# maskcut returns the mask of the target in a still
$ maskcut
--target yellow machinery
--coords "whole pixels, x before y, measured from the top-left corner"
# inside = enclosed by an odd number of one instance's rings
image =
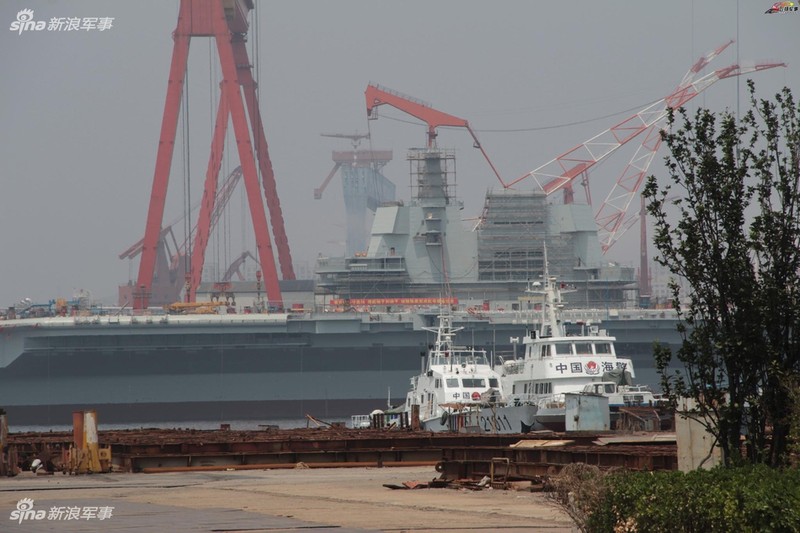
[[[176,302],[164,306],[165,311],[170,314],[213,314],[217,313],[217,308],[226,304],[223,302]]]

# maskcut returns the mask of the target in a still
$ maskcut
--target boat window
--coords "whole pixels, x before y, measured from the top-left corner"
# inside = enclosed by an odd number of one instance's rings
[[[624,394],[623,397],[623,401],[626,406],[638,406],[644,404],[644,396],[639,394]]]
[[[596,343],[595,346],[595,350],[597,354],[611,354],[612,352],[610,343]]]
[[[605,392],[608,393],[614,393],[615,391],[615,386],[612,384],[606,384],[605,387]]]
[[[463,378],[462,383],[463,383],[463,387],[468,388],[481,388],[485,387],[485,383],[484,379],[480,378]]]
[[[497,378],[489,378],[489,386],[493,388],[497,388],[499,387],[499,383]]]
[[[571,343],[559,343],[554,345],[556,350],[556,355],[570,355],[572,352],[572,347]]]
[[[456,378],[447,378],[446,381],[446,386],[449,388],[457,388],[458,386],[458,379]]]
[[[435,388],[441,388],[441,381],[438,377],[436,380],[435,378]]]
[[[592,355],[591,343],[585,342],[576,342],[575,345],[576,353],[579,355]]]
[[[543,345],[541,348],[541,357],[546,357],[550,355],[549,345]]]

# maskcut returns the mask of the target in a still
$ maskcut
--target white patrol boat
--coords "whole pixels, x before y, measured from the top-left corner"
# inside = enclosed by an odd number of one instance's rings
[[[441,314],[438,318],[438,328],[425,328],[436,334],[435,342],[429,349],[420,374],[411,378],[411,387],[406,399],[405,410],[410,415],[413,406],[419,406],[419,418],[422,429],[435,432],[444,431],[505,433],[522,433],[532,426],[535,409],[532,405],[522,405],[512,408],[508,406],[505,392],[502,387],[500,374],[493,369],[486,351],[472,347],[454,345],[455,333],[463,328],[454,328],[449,314]]]
[[[565,393],[580,393],[596,382],[610,382],[610,376],[620,372],[634,376],[633,364],[630,359],[617,357],[614,344],[615,338],[594,326],[586,323],[578,335],[567,335],[561,316],[564,305],[562,298],[562,286],[545,272],[544,288],[540,282],[534,282],[528,293],[541,295],[541,300],[535,303],[541,306],[540,330],[533,330],[523,340],[525,351],[524,358],[501,362],[495,369],[501,374],[502,388],[506,391],[509,405],[532,405],[536,407],[535,423],[532,429],[548,429],[563,431],[565,424]]]

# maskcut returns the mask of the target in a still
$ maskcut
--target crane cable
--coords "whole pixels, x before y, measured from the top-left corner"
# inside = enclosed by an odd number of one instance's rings
[[[190,178],[191,174],[190,167],[190,109],[189,102],[189,68],[187,63],[184,77],[183,96],[182,102],[183,112],[182,116],[183,142],[184,204],[183,208],[184,212],[185,258],[184,263],[184,275],[191,275],[191,265],[192,239],[191,232],[192,228],[191,219],[191,191]],[[187,292],[186,297],[190,295]]]
[[[253,29],[253,39],[251,42],[251,55],[253,59],[254,70],[253,74],[254,78],[253,96],[257,106],[260,101],[260,58],[259,53],[260,45],[259,16],[259,11],[252,9],[253,19],[252,23]],[[251,123],[254,139],[254,151],[256,166],[256,172],[258,179],[260,194],[263,194],[262,187],[263,189],[264,178],[261,172],[261,167],[260,160],[263,155],[259,152],[260,142],[262,141],[263,123],[261,123],[261,127],[255,127],[255,123]],[[245,210],[242,208],[240,217],[241,219],[241,245],[243,254],[247,249],[247,228]],[[253,239],[252,243],[254,251],[257,249],[255,238],[255,230],[252,234]],[[271,230],[268,222],[267,233]],[[269,205],[265,207],[269,212]],[[268,154],[263,154],[264,157],[268,157]]]
[[[566,123],[535,127],[500,129],[473,129],[473,131],[483,133],[511,133],[540,131],[556,129],[584,124],[613,117],[636,110],[641,109],[658,102],[664,99],[658,99],[652,101],[613,113],[588,119]],[[382,117],[399,122],[425,126],[421,122],[394,117],[383,113]],[[439,126],[443,129],[461,129],[453,126]]]
[[[218,76],[215,76],[214,49],[215,40],[209,38],[209,54],[208,58],[209,64],[209,104],[211,131],[215,132],[215,125],[214,102],[218,102],[218,105],[221,105],[220,99],[222,98],[221,90],[217,96],[214,82]],[[215,226],[213,235],[209,235],[209,240],[213,237],[214,241],[214,251],[216,266],[215,268],[214,279],[219,279],[220,251],[219,227]]]

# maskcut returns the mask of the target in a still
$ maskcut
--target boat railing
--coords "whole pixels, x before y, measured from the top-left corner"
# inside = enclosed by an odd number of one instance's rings
[[[371,415],[351,415],[351,428],[356,429],[366,429],[370,428],[372,419]]]
[[[532,398],[526,403],[536,404],[539,409],[551,409],[564,407],[566,400],[564,393],[554,393],[547,395],[528,395]]]
[[[517,405],[522,404],[535,405],[539,408],[557,408],[564,407],[566,400],[565,394],[563,393],[544,394],[528,393],[524,393],[522,394],[516,394],[511,396],[511,402]]]
[[[436,354],[431,359],[431,365],[466,365],[485,366],[489,365],[487,357],[483,354],[479,355],[475,354],[465,354],[451,353],[448,355]]]

